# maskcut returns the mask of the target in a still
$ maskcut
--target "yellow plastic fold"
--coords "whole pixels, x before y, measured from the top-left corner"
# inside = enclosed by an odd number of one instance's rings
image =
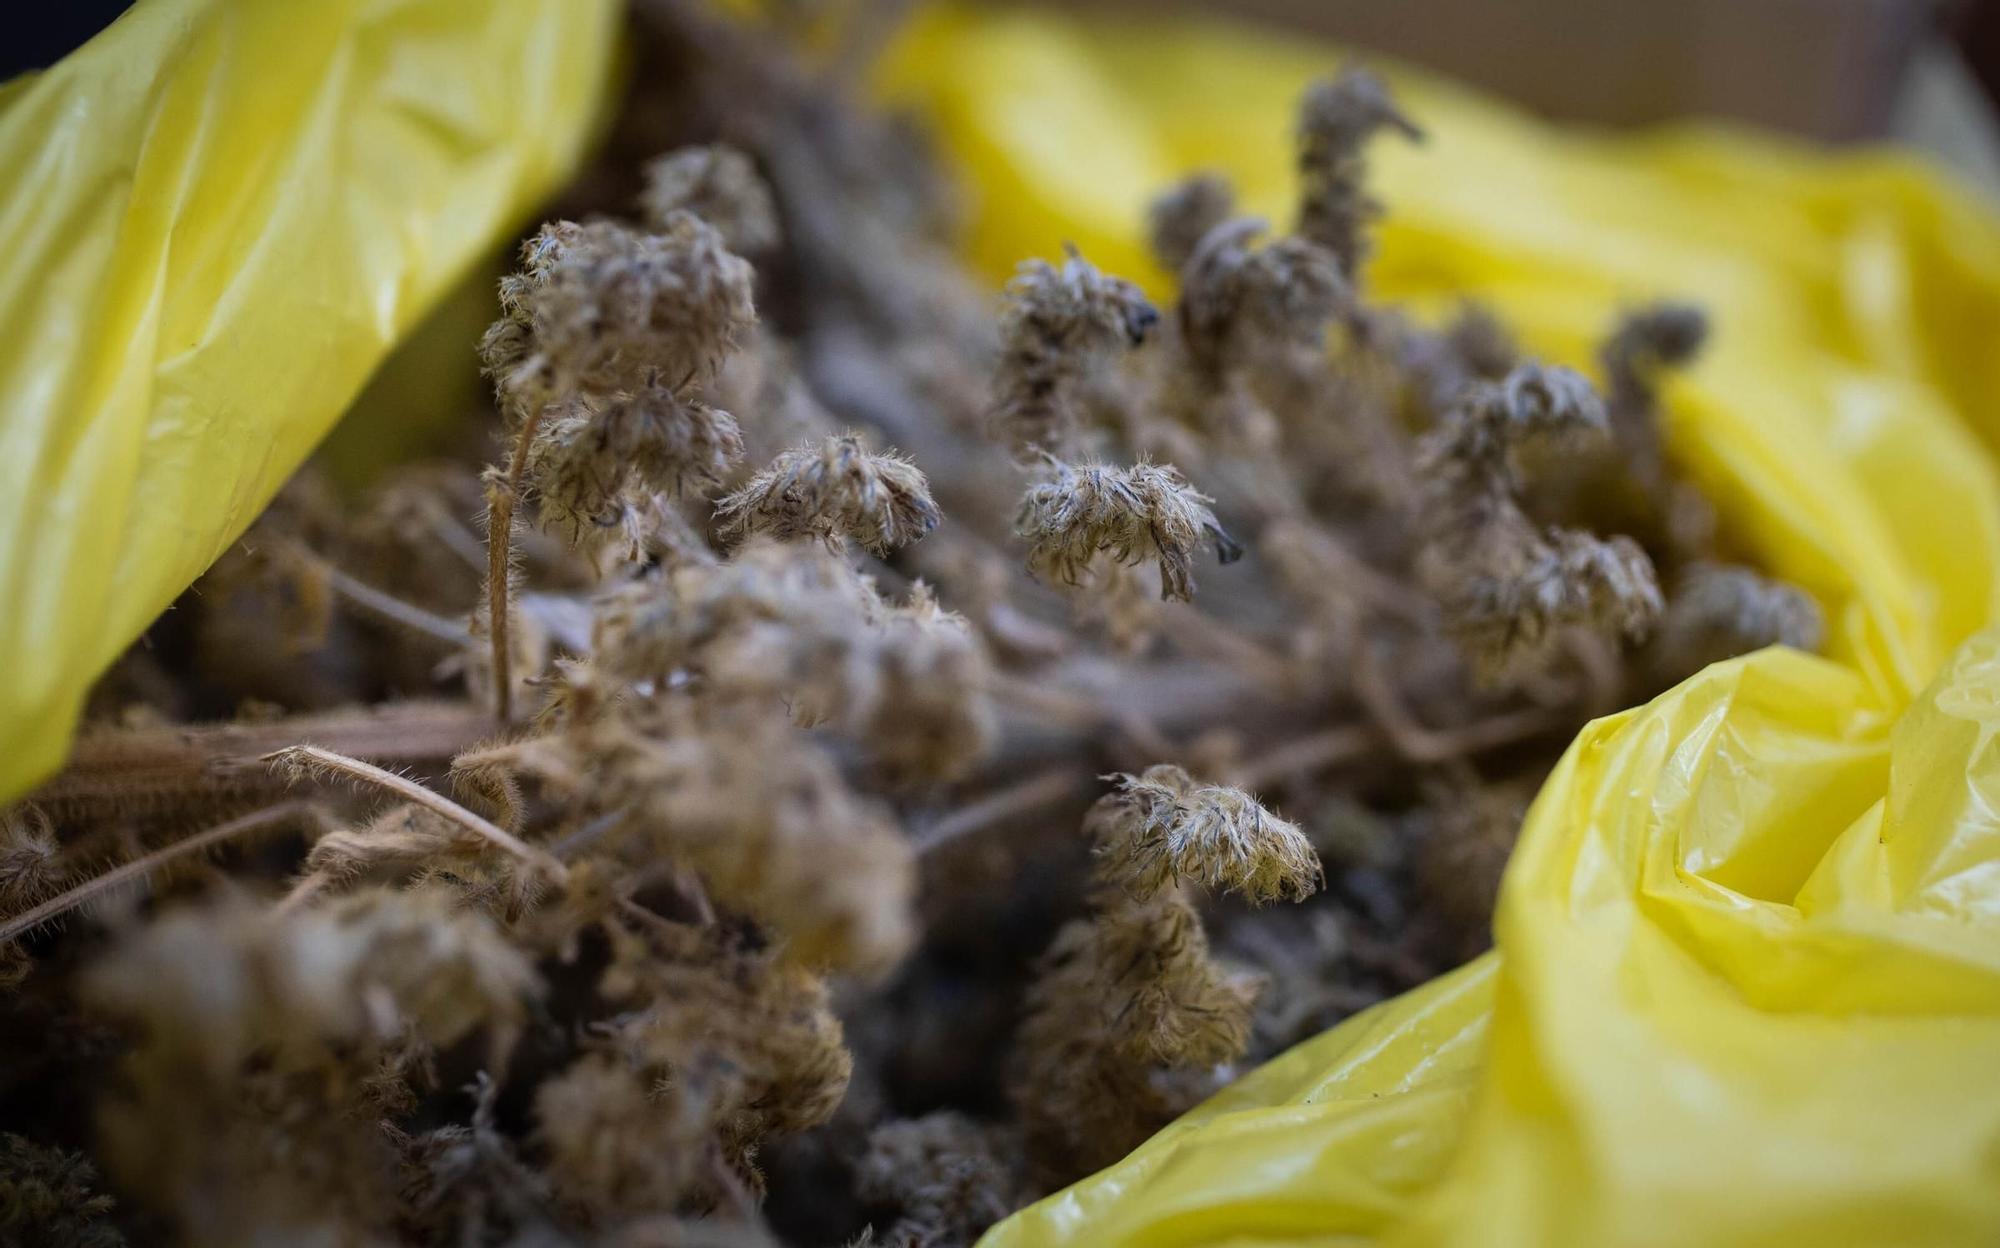
[[[146,0],[53,69],[0,86],[0,471],[0,802],[58,765],[87,684],[238,535],[359,390],[392,346],[450,286],[574,172],[602,106],[621,6],[611,0]]]
[[[1812,590],[1830,616],[1825,658],[1770,650],[1712,668],[1646,706],[1588,726],[1534,804],[1502,891],[1495,953],[1284,1054],[1163,1131],[1122,1162],[1013,1217],[988,1235],[986,1247],[1328,1244],[1752,1248],[2000,1244],[2000,629],[2000,479],[2000,220],[1904,157],[1815,155],[1767,138],[1696,127],[1625,139],[1556,129],[1435,81],[1391,70],[1399,95],[1432,136],[1422,148],[1381,141],[1373,160],[1389,214],[1368,280],[1378,295],[1436,313],[1466,294],[1492,303],[1538,353],[1581,366],[1620,308],[1662,295],[1700,301],[1716,322],[1712,351],[1670,397],[1672,450],[1718,502],[1728,534],[1752,557]],[[1070,238],[1098,263],[1160,285],[1137,228],[1149,193],[1196,168],[1228,173],[1251,209],[1283,223],[1292,193],[1288,131],[1298,91],[1345,59],[1338,50],[1212,26],[947,10],[931,14],[896,51],[880,83],[885,95],[927,111],[972,181],[973,252],[995,277]]]

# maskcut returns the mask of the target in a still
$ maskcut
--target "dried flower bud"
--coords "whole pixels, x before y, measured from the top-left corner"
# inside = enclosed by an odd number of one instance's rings
[[[99,1180],[94,1167],[82,1154],[38,1144],[14,1133],[0,1133],[0,1243],[45,1248],[123,1248],[127,1240],[109,1220],[114,1204],[112,1198],[95,1192]]]
[[[1036,447],[1061,452],[1077,426],[1073,390],[1107,355],[1142,343],[1158,320],[1158,313],[1134,284],[1099,272],[1072,249],[1060,269],[1039,260],[1024,262],[1007,288],[1007,306],[1001,320],[1002,353],[997,377],[998,397],[994,418],[995,428],[1017,452]]]
[[[641,196],[641,208],[648,223],[663,227],[675,211],[685,210],[700,217],[722,234],[732,252],[753,257],[775,250],[781,241],[778,214],[770,189],[746,153],[721,143],[712,146],[683,148],[654,159],[644,167],[645,186]]]
[[[70,875],[50,820],[40,808],[26,804],[0,811],[0,913],[16,914],[61,891]]]
[[[509,754],[513,766],[569,793],[583,814],[616,816],[605,844],[635,863],[670,857],[700,872],[717,902],[756,919],[784,938],[787,956],[806,965],[838,967],[873,976],[887,971],[904,955],[914,937],[912,906],[916,883],[913,851],[886,809],[851,790],[830,758],[766,705],[723,703],[696,709],[679,701],[657,704],[650,718],[619,714],[574,727],[560,738],[535,738]]]
[[[613,1217],[671,1210],[699,1172],[711,1127],[705,1116],[689,1113],[676,1096],[655,1097],[647,1079],[623,1059],[609,1054],[588,1054],[539,1086],[534,1097],[538,1136],[548,1155],[547,1172],[559,1194],[583,1208]]]
[[[1518,483],[1510,452],[1532,439],[1601,432],[1607,424],[1603,405],[1585,379],[1568,369],[1523,365],[1500,384],[1481,387],[1419,445],[1419,463],[1428,480],[1423,506],[1428,550],[1426,576],[1445,604],[1448,628],[1487,683],[1505,679],[1534,664],[1560,629],[1575,624],[1634,639],[1644,634],[1663,606],[1654,568],[1642,549],[1628,537],[1599,538],[1576,530],[1541,530],[1524,515],[1516,498]]]
[[[451,895],[435,890],[365,891],[302,912],[261,909],[238,902],[169,913],[125,940],[84,977],[83,998],[99,1010],[139,1025],[143,1039],[124,1055],[118,1094],[100,1109],[106,1159],[123,1183],[177,1215],[188,1242],[364,1242],[360,1229],[379,1216],[382,1137],[358,1114],[393,1051],[412,1044],[448,1045],[482,1024],[517,1026],[539,984],[531,966],[483,915],[458,908]]]
[[[1212,379],[1240,356],[1246,346],[1265,339],[1318,346],[1329,323],[1348,296],[1348,287],[1332,253],[1305,238],[1284,237],[1258,249],[1250,244],[1268,228],[1259,218],[1242,218],[1217,226],[1202,238],[1184,267],[1179,315],[1183,343],[1199,371]]]
[[[651,386],[595,406],[574,400],[544,417],[529,448],[524,477],[538,505],[538,520],[544,529],[561,533],[575,546],[614,528],[620,537],[637,540],[624,528],[642,517],[645,492],[672,493],[715,486],[742,454],[741,435],[731,414],[692,400],[683,401],[665,387]]]
[[[1380,206],[1366,194],[1363,149],[1377,131],[1390,128],[1417,142],[1424,134],[1398,110],[1383,80],[1357,65],[1346,69],[1336,78],[1313,85],[1302,99],[1298,125],[1298,164],[1302,188],[1297,234],[1326,248],[1336,256],[1342,275],[1352,281],[1368,251],[1364,231],[1380,213]]]
[[[1607,375],[1616,389],[1622,379],[1639,380],[1655,369],[1685,366],[1696,357],[1708,338],[1708,317],[1700,306],[1673,302],[1660,302],[1627,314],[1601,352]]]
[[[1465,399],[1469,391],[1476,385],[1501,381],[1521,363],[1519,348],[1508,331],[1487,306],[1469,301],[1461,305],[1451,322],[1438,334],[1411,327],[1394,334],[1396,355],[1423,414],[1438,423]],[[1385,329],[1390,319],[1386,314],[1377,314],[1372,323],[1378,331]]]
[[[750,265],[727,249],[720,233],[689,212],[672,212],[659,223],[660,233],[645,234],[611,222],[554,223],[524,245],[522,271],[502,286],[503,323],[490,330],[482,349],[488,371],[515,405],[527,409],[576,390],[607,394],[662,385],[680,394],[711,379],[739,336],[755,323]]]
[[[1019,1185],[990,1128],[952,1111],[939,1111],[918,1118],[889,1120],[873,1128],[856,1169],[856,1192],[865,1202],[896,1207],[901,1217],[877,1240],[886,1248],[969,1248],[987,1228],[1006,1216],[1020,1201]]]
[[[1455,639],[1472,655],[1483,679],[1499,680],[1521,667],[1525,657],[1540,653],[1558,628],[1581,624],[1604,634],[1636,639],[1643,636],[1659,616],[1663,603],[1652,563],[1637,543],[1622,535],[1604,539],[1571,530],[1552,530],[1536,541],[1470,575],[1448,602],[1448,628]]]
[[[414,871],[442,860],[474,858],[490,848],[488,843],[432,811],[408,803],[389,807],[360,828],[332,830],[321,836],[307,853],[303,873],[336,883],[351,880],[378,870]]]
[[[1242,1054],[1263,978],[1229,969],[1213,959],[1199,917],[1184,895],[1174,891],[1141,902],[1115,893],[1093,918],[1065,925],[1043,958],[1041,971],[1028,993],[1025,1018],[1017,1042],[1018,1068],[1011,1091],[1033,1149],[1060,1178],[1109,1165],[1186,1106],[1170,1096],[1171,1085],[1157,1078],[1160,1068],[1208,1068]]]
[[[813,536],[833,545],[848,537],[879,557],[934,530],[942,518],[922,472],[907,459],[893,453],[877,454],[867,451],[858,436],[850,433],[828,438],[819,446],[805,445],[782,454],[741,489],[718,502],[716,510],[723,532],[737,539],[755,531],[782,540]]]
[[[1182,880],[1240,894],[1256,905],[1273,900],[1298,901],[1318,890],[1324,882],[1323,870],[1311,843],[1295,825],[1277,817],[1239,788],[1199,784],[1177,765],[1153,765],[1140,775],[1116,775],[1117,791],[1099,800],[1085,825],[1097,841],[1100,877],[1147,896]]]
[[[1699,353],[1708,335],[1707,315],[1697,306],[1663,301],[1627,314],[1599,352],[1609,391],[1608,412],[1617,451],[1625,469],[1620,487],[1669,510],[1688,505],[1677,501],[1659,428],[1661,373],[1690,364]]]
[[[1698,564],[1684,570],[1667,602],[1652,656],[1654,670],[1663,681],[1679,680],[1713,663],[1774,644],[1815,651],[1823,641],[1824,621],[1816,602],[1800,589],[1739,566]]]
[[[1168,271],[1180,273],[1204,236],[1231,216],[1235,207],[1234,191],[1226,179],[1212,174],[1199,174],[1185,179],[1155,197],[1148,208],[1148,237],[1155,256]]]
[[[1095,555],[1108,552],[1117,563],[1133,565],[1155,558],[1160,566],[1163,598],[1189,600],[1193,594],[1192,560],[1204,543],[1212,543],[1224,565],[1241,557],[1242,549],[1220,526],[1209,506],[1211,499],[1195,490],[1176,467],[1142,462],[1124,470],[1097,463],[1073,465],[1052,459],[1046,461],[1054,478],[1031,486],[1025,494],[1016,520],[1016,533],[1030,542],[1027,560],[1030,571],[1043,578],[1074,586]]]

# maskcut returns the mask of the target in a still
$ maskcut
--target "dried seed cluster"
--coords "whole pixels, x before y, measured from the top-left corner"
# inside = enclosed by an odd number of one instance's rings
[[[1276,235],[1212,175],[1171,187],[1146,223],[1179,292],[1165,312],[1078,255],[1026,263],[997,299],[951,253],[952,202],[906,127],[859,111],[841,72],[697,4],[636,7],[634,99],[607,152],[656,152],[667,124],[697,141],[644,165],[637,217],[552,222],[526,244],[480,350],[499,407],[499,462],[408,465],[351,505],[309,472],[100,685],[72,765],[30,803],[0,815],[0,1070],[0,1239],[48,1245],[318,1243],[602,1247],[852,1241],[929,1248],[969,1245],[1007,1211],[1118,1157],[1247,1066],[1477,953],[1525,802],[1578,724],[1749,647],[1817,643],[1820,614],[1805,593],[1721,558],[1708,505],[1674,469],[1661,417],[1708,331],[1693,308],[1633,307],[1610,327],[1592,380],[1530,358],[1476,305],[1436,327],[1369,299],[1366,147],[1383,129],[1416,136],[1380,78],[1349,70],[1301,101],[1297,225]],[[573,194],[579,209],[618,210],[634,171],[599,168]]]

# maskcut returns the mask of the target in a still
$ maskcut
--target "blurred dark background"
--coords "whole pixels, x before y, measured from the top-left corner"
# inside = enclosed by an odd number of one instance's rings
[[[1495,91],[1550,117],[1629,127],[1692,115],[1728,118],[1832,142],[1893,138],[1927,148],[2000,191],[2000,132],[1993,124],[2000,92],[2000,0],[1392,0],[1094,0],[1101,7],[1157,13],[1164,7],[1236,14],[1257,22],[1330,36],[1354,47],[1386,53]],[[0,79],[51,63],[101,29],[128,6],[127,0],[15,0],[0,47]],[[857,0],[773,0],[796,5],[853,5]]]

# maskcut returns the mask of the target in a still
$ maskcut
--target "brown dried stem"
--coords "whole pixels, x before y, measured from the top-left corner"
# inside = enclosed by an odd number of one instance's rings
[[[299,542],[287,540],[282,545],[285,554],[325,578],[328,587],[354,604],[387,620],[456,648],[467,646],[471,641],[471,633],[463,624],[418,607],[359,579]]]
[[[29,798],[40,807],[60,817],[127,816],[146,809],[169,810],[214,805],[217,800],[282,790],[259,761],[263,755],[303,739],[318,741],[336,753],[384,763],[406,763],[449,758],[491,733],[490,715],[466,703],[408,702],[292,717],[261,723],[225,723],[88,732],[77,741],[66,767]]]
[[[538,404],[529,411],[516,438],[505,477],[487,490],[487,559],[489,630],[491,639],[496,718],[503,724],[511,722],[512,700],[509,625],[509,596],[512,567],[512,542],[514,515],[534,438],[546,407]]]
[[[568,881],[568,867],[546,851],[524,841],[486,819],[409,778],[355,758],[312,745],[293,745],[270,753],[259,760],[298,774],[328,773],[373,786],[418,805],[462,827],[518,859],[539,869],[559,883]]]
[[[1088,770],[1066,765],[1057,765],[1031,775],[949,812],[913,837],[918,856],[930,854],[962,838],[1018,816],[1054,805],[1069,797],[1089,793],[1093,778]]]
[[[143,877],[172,862],[248,832],[278,826],[294,818],[311,816],[312,806],[304,800],[290,800],[252,812],[187,837],[132,860],[57,895],[16,916],[0,922],[0,944],[4,944],[56,918],[129,881]]]

